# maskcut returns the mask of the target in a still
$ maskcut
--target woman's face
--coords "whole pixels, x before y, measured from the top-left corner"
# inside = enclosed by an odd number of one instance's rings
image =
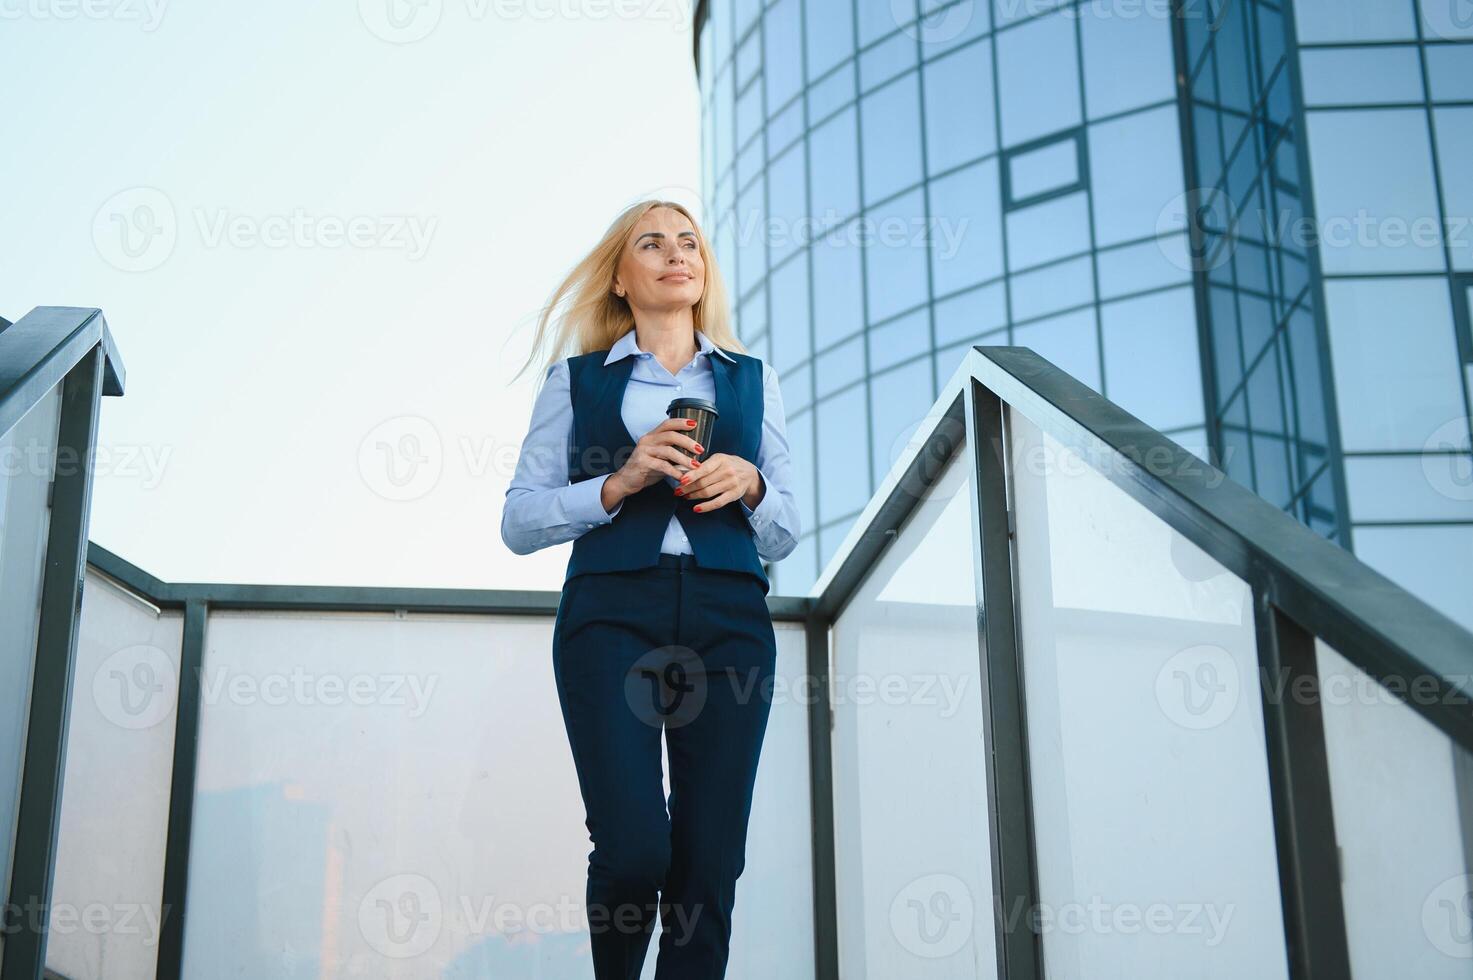
[[[618,263],[613,289],[617,295],[621,290],[632,308],[654,311],[688,308],[700,300],[704,290],[704,268],[695,231],[689,219],[683,214],[671,208],[658,207],[647,212],[632,231]]]

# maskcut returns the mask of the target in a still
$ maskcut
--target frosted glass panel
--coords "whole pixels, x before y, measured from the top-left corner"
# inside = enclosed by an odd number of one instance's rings
[[[72,980],[154,977],[161,923],[160,909],[177,703],[182,616],[179,611],[158,611],[89,568],[81,611],[76,670],[73,678],[64,785],[51,917],[46,956],[46,967]]]
[[[1286,977],[1286,959],[1260,701],[1250,588],[1015,409],[1012,422],[1020,613],[1044,957],[1050,978],[1142,977],[1257,978]]]
[[[552,618],[221,612],[209,620],[184,963],[184,976],[528,977],[543,980],[583,980],[592,975],[584,898],[589,840],[551,672]],[[760,975],[812,976],[813,951],[806,702],[778,687],[755,791],[746,870],[738,884],[731,969]],[[804,667],[802,630],[778,629],[778,672],[799,694]],[[659,935],[650,943],[650,974]]]
[[[955,457],[876,564],[836,622],[832,634],[834,726],[833,742],[840,974],[847,980],[971,980],[996,974],[974,558],[977,538],[971,523],[971,488],[964,454]]]
[[[0,818],[5,824],[0,836],[0,880],[9,896],[19,791],[35,658],[41,588],[50,514],[47,504],[48,487],[55,459],[61,390],[58,384],[8,431],[0,435],[0,623],[5,625],[0,631]]]
[[[1459,795],[1467,793],[1468,759],[1442,733],[1319,639],[1316,643],[1336,836],[1341,851],[1342,890],[1352,971],[1356,977],[1467,978],[1473,950],[1468,904],[1473,882],[1468,872],[1461,829]]]

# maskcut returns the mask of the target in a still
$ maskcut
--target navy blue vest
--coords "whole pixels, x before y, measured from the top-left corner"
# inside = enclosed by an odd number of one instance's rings
[[[670,517],[674,514],[685,531],[698,566],[750,573],[762,582],[765,593],[771,586],[758,554],[754,535],[738,500],[712,511],[694,515],[692,500],[675,496],[672,487],[662,478],[623,500],[621,509],[610,523],[593,528],[575,539],[564,582],[582,573],[633,570],[656,565]],[[606,349],[568,358],[573,424],[569,447],[569,481],[575,483],[616,471],[629,459],[640,434],[630,434],[622,418],[623,399],[636,357],[631,354],[605,367]],[[756,357],[729,351],[738,363],[732,364],[713,352],[707,356],[713,375],[718,416],[706,452],[738,456],[755,463],[761,439],[764,405],[762,362]]]

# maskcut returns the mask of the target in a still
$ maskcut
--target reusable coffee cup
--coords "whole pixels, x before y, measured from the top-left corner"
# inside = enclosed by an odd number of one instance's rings
[[[696,398],[679,398],[670,402],[667,408],[667,416],[671,418],[692,418],[696,420],[696,426],[685,433],[704,449],[700,454],[693,454],[682,447],[676,446],[677,450],[697,460],[702,459],[710,453],[710,438],[718,413],[716,406],[708,400]]]

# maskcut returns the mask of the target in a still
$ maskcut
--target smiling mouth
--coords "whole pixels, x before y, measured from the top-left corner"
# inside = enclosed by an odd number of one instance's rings
[[[693,275],[686,273],[682,273],[678,274],[672,274],[667,276],[661,277],[662,281],[684,280],[689,281],[693,279]]]

